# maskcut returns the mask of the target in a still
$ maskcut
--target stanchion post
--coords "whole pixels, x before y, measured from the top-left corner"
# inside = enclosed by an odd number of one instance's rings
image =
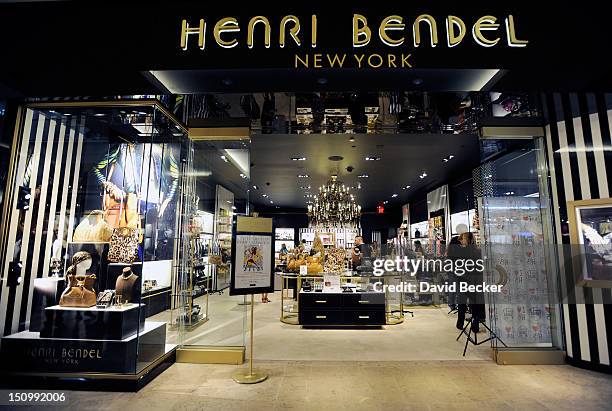
[[[233,375],[233,379],[236,383],[245,384],[253,384],[261,382],[267,379],[268,375],[264,371],[253,368],[254,348],[254,294],[251,294],[250,315],[250,344],[249,367],[240,369]]]

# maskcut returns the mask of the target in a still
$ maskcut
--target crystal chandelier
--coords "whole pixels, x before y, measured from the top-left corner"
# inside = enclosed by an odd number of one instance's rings
[[[354,195],[350,194],[350,189],[341,182],[337,180],[337,175],[332,175],[330,180],[323,186],[319,188],[319,193],[312,204],[308,204],[308,214],[311,227],[333,227],[342,228],[359,227],[361,207],[355,203]]]

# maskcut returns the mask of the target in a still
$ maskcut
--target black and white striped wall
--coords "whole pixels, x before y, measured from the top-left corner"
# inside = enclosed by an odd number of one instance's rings
[[[62,239],[71,238],[70,231],[74,225],[78,183],[84,134],[84,119],[75,117],[49,116],[35,110],[27,109],[23,121],[23,136],[13,148],[16,152],[14,167],[14,181],[9,183],[14,189],[20,186],[29,187],[32,197],[30,209],[9,212],[3,220],[2,228],[4,236],[0,251],[2,282],[0,286],[0,331],[6,335],[27,329],[31,314],[34,279],[49,276],[49,264],[54,237]],[[23,265],[21,283],[12,287],[7,281],[10,261],[20,261]],[[7,187],[7,196],[5,200],[9,210],[17,210],[18,192]]]
[[[610,198],[612,193],[612,143],[611,136],[612,114],[612,94],[594,93],[551,93],[542,96],[546,127],[548,158],[550,173],[557,241],[558,244],[570,244],[568,231],[561,226],[568,223],[567,201]],[[603,288],[584,288],[575,286],[571,272],[561,272],[561,287],[566,287],[565,292],[576,293],[577,301],[594,301],[596,304],[563,304],[563,311],[567,357],[568,363],[578,366],[612,373],[611,361],[612,357],[612,290]]]

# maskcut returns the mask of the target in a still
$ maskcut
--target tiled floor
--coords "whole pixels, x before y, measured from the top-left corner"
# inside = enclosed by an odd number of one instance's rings
[[[230,379],[237,366],[216,365],[175,364],[138,393],[109,393],[71,392],[70,410],[76,410],[294,410],[472,410],[576,410],[583,411],[612,409],[612,376],[582,370],[569,366],[499,366],[489,361],[332,362],[303,361],[268,361],[255,364],[269,372],[269,379],[257,385],[238,385]]]

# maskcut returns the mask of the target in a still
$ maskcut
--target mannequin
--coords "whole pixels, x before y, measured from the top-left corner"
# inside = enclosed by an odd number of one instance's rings
[[[121,275],[117,278],[115,292],[115,296],[120,296],[124,302],[132,302],[133,292],[134,286],[139,277],[133,273],[130,267],[125,267],[122,271]]]

